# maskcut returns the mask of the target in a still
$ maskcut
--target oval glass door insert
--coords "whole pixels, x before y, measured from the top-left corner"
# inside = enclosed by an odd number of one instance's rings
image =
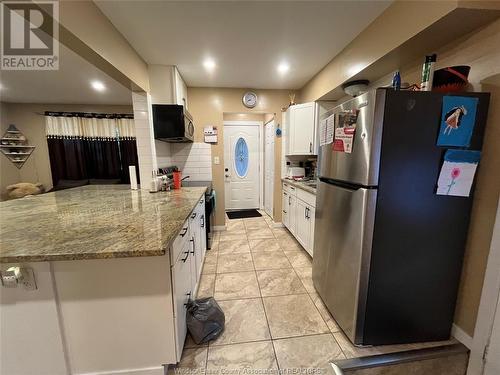
[[[235,168],[237,175],[241,178],[245,177],[248,171],[249,153],[247,144],[244,139],[240,137],[237,141],[235,145]]]

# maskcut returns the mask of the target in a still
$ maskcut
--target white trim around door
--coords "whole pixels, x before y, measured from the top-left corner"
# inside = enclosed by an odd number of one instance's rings
[[[498,347],[500,338],[498,332],[495,337],[492,336],[494,325],[500,321],[500,312],[497,307],[499,303],[500,293],[500,274],[498,270],[500,269],[500,207],[497,202],[497,212],[492,237],[482,291],[476,324],[470,352],[467,375],[480,375],[484,373],[485,367],[489,359],[494,361],[493,357],[499,354],[488,350],[489,344],[494,344]]]
[[[249,121],[243,120],[239,121],[236,120],[232,121],[223,121],[223,127],[238,126],[257,126],[258,128],[259,138],[258,142],[259,148],[259,197],[258,209],[264,209],[264,202],[263,198],[264,194],[264,190],[263,183],[264,179],[263,172],[264,174],[263,165],[264,161],[263,154],[263,121]],[[226,146],[224,143],[224,150]],[[227,207],[224,208],[227,210]],[[225,190],[225,194],[227,193]]]

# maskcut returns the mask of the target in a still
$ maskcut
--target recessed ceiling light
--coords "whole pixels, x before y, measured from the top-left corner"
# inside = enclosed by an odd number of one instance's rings
[[[207,71],[213,71],[215,69],[216,65],[215,61],[211,58],[207,58],[203,61],[203,65]]]
[[[278,66],[277,68],[278,72],[282,75],[286,74],[289,70],[290,69],[290,65],[286,62],[281,62]]]
[[[99,81],[96,80],[91,82],[91,86],[94,90],[102,92],[103,91],[107,88],[106,87],[101,81]]]

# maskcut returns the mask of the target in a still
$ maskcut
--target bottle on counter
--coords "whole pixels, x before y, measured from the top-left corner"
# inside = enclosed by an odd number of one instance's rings
[[[158,192],[158,181],[157,174],[156,170],[153,170],[152,173],[152,177],[150,191],[152,193]]]
[[[427,55],[425,61],[423,65],[422,74],[422,79],[420,87],[421,91],[431,91],[432,89],[433,80],[435,65],[436,59],[437,61],[437,57],[436,53],[431,55]]]

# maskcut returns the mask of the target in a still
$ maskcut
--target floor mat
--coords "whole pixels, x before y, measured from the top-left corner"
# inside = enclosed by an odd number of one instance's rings
[[[248,210],[227,211],[226,213],[229,219],[240,219],[244,218],[261,217],[262,215],[255,209],[250,209]]]

